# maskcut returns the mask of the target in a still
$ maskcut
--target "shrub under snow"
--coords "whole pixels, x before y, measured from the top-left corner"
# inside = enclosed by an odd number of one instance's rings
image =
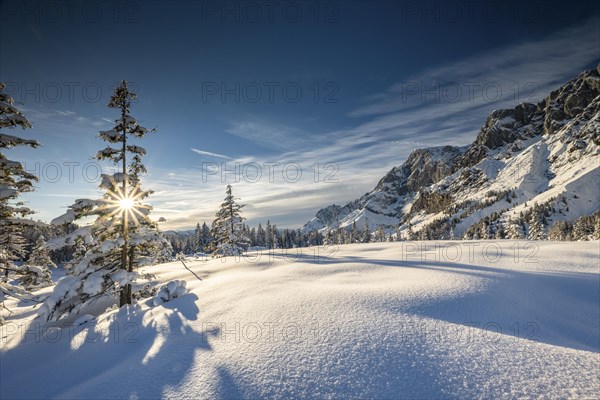
[[[161,286],[153,300],[153,304],[156,306],[161,305],[173,299],[180,297],[186,293],[187,293],[186,282],[185,280],[173,280]]]

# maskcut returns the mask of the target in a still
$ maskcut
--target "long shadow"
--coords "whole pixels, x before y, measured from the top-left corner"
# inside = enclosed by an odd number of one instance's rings
[[[451,274],[458,274],[482,280],[485,290],[468,292],[449,298],[407,302],[400,300],[389,305],[391,309],[437,319],[454,323],[483,328],[525,339],[581,350],[600,352],[600,276],[594,273],[536,272],[452,262],[379,259],[359,256],[325,257],[316,258],[308,255],[299,255],[299,261],[311,264],[367,264],[399,268],[411,268],[436,271]]]
[[[193,322],[198,319],[197,295],[190,293],[161,306],[142,311],[138,305],[124,308],[106,318],[76,328],[50,329],[41,325],[29,327],[29,334],[14,348],[1,352],[0,373],[1,386],[0,398],[161,398],[169,388],[176,388],[186,377],[194,364],[194,359],[198,351],[211,351],[209,338],[219,333],[216,328],[209,331],[194,329]],[[35,384],[31,383],[35,376]]]

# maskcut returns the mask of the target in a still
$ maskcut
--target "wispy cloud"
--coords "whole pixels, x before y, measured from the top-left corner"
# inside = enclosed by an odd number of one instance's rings
[[[304,132],[300,129],[272,121],[267,121],[263,119],[254,118],[243,121],[232,121],[230,126],[226,132],[240,137],[253,142],[266,148],[282,151],[307,147],[307,140],[308,132]]]
[[[194,148],[190,148],[190,150],[200,155],[205,156],[220,158],[227,159],[232,159],[231,157],[221,154],[205,151]]]

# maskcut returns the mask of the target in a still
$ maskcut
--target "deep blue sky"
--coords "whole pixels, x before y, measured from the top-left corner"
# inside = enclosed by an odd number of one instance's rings
[[[373,187],[385,171],[402,162],[413,148],[433,145],[470,143],[491,110],[541,99],[551,90],[599,61],[599,7],[593,2],[424,2],[411,1],[279,2],[72,2],[7,2],[2,2],[0,25],[0,76],[35,127],[26,134],[44,143],[40,150],[15,150],[11,152],[42,175],[37,191],[25,198],[45,221],[61,213],[74,198],[96,194],[96,182],[83,180],[81,168],[102,145],[94,134],[112,126],[106,120],[117,116],[105,106],[114,83],[122,79],[132,82],[140,97],[131,113],[149,127],[157,127],[159,132],[140,143],[149,150],[147,186],[158,189],[153,201],[157,215],[166,216],[170,227],[186,228],[211,218],[224,192],[224,184],[215,177],[202,178],[203,163],[257,163],[263,165],[263,176],[258,183],[242,182],[233,186],[246,206],[251,224],[268,218],[283,226],[299,226],[324,205],[349,201]],[[276,174],[270,183],[264,162],[299,163],[304,177],[295,183]],[[464,91],[451,101],[444,86],[474,84],[503,92],[501,96],[483,95],[479,88],[472,99]],[[314,181],[313,163],[337,165],[337,183]],[[433,88],[423,98],[411,83]],[[232,93],[221,99],[222,87],[233,89],[239,100]],[[71,181],[66,163],[76,163]],[[297,87],[303,91],[293,103]],[[57,179],[55,162],[63,174]],[[270,99],[268,87],[275,88]]]

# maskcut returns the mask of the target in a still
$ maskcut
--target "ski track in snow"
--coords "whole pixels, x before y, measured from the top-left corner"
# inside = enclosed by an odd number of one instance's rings
[[[82,326],[41,332],[32,321],[35,312],[30,303],[19,303],[9,324],[0,329],[0,398],[295,398],[434,398],[595,397],[600,390],[600,241],[571,243],[511,241],[479,242],[449,242],[425,242],[426,254],[414,250],[424,242],[375,243],[340,246],[338,251],[315,256],[306,249],[293,260],[262,255],[260,261],[186,260],[188,267],[204,279],[199,281],[177,261],[146,268],[159,284],[175,279],[186,279],[189,293],[155,308],[149,300],[104,315]],[[515,242],[521,249],[516,257]]]

